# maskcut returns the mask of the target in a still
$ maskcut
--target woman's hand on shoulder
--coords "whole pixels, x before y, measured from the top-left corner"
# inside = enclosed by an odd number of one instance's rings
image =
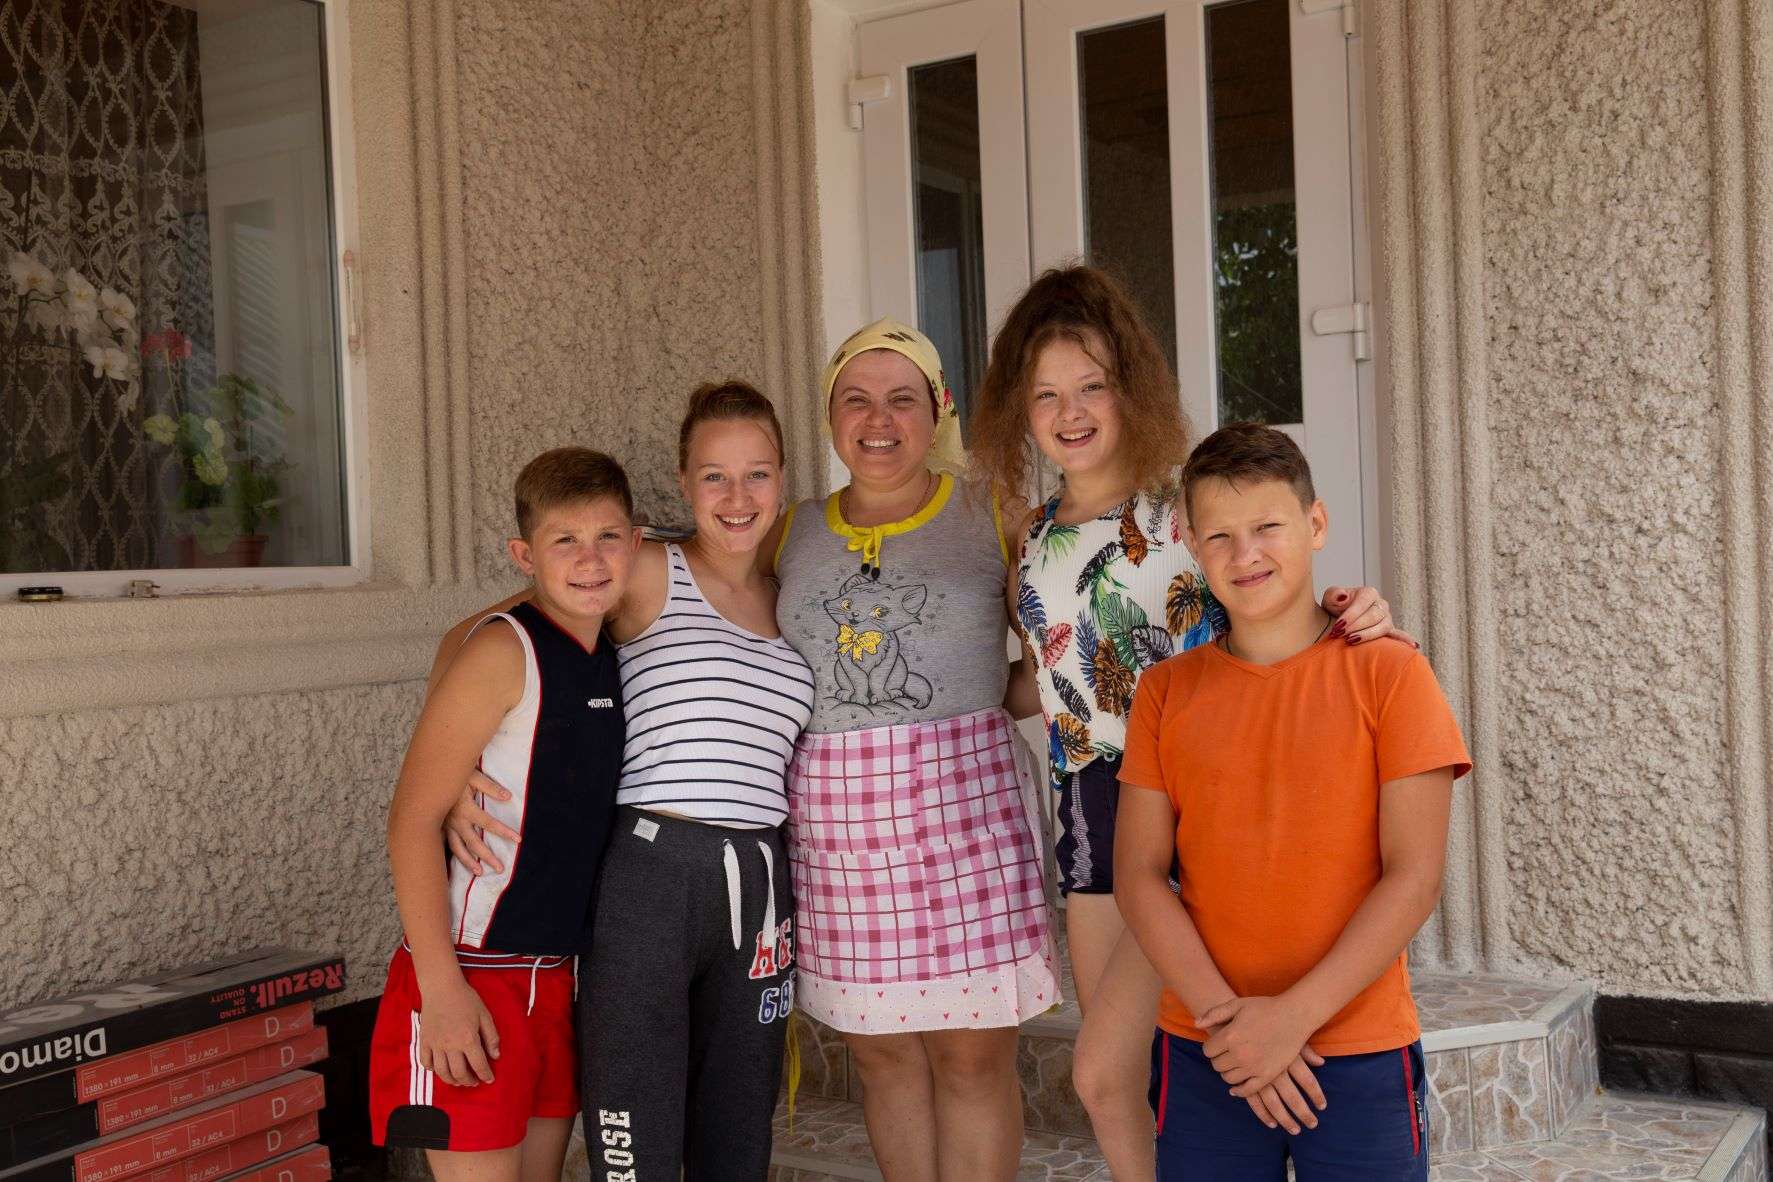
[[[1397,627],[1388,602],[1372,587],[1347,588],[1333,586],[1326,589],[1322,603],[1325,611],[1335,618],[1330,631],[1331,638],[1341,638],[1351,645],[1389,637],[1419,650],[1422,646],[1408,633]]]

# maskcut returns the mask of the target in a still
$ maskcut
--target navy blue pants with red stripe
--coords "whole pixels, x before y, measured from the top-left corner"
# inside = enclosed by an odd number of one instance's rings
[[[1150,1098],[1157,1122],[1158,1182],[1283,1182],[1290,1158],[1299,1182],[1428,1182],[1427,1122],[1423,1055],[1420,1043],[1377,1053],[1330,1057],[1314,1072],[1328,1102],[1316,1129],[1302,1128],[1297,1136],[1263,1125],[1244,1100],[1233,1096],[1197,1042],[1159,1031],[1154,1039]]]

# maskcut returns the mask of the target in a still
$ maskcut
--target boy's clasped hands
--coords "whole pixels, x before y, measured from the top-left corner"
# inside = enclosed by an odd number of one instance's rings
[[[1235,1095],[1246,1100],[1258,1118],[1270,1128],[1280,1126],[1295,1135],[1318,1124],[1317,1113],[1327,1108],[1327,1101],[1311,1068],[1323,1066],[1324,1060],[1306,1044],[1315,1030],[1298,1010],[1283,997],[1235,997],[1212,1007],[1197,1018],[1199,1027],[1209,1035],[1202,1050]]]

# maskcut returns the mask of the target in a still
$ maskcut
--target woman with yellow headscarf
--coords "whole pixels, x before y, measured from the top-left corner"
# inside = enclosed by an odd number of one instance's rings
[[[829,435],[851,478],[845,489],[791,509],[774,547],[781,632],[812,666],[816,683],[815,713],[790,765],[789,857],[796,897],[799,1008],[843,1033],[864,1083],[864,1112],[878,1163],[888,1178],[1011,1178],[1022,1139],[1016,1070],[1017,1024],[1055,1004],[1058,982],[1036,831],[1024,806],[1013,724],[1003,705],[1007,682],[1005,578],[1009,552],[1001,509],[987,492],[966,483],[955,408],[935,346],[916,329],[885,319],[858,331],[835,354],[823,379]]]

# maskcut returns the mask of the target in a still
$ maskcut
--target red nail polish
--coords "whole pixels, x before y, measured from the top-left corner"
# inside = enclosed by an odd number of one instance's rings
[[[1347,625],[1345,620],[1338,620],[1333,626],[1330,634],[1332,638],[1341,636],[1346,631]]]
[[[1361,638],[1357,636],[1348,637],[1348,643],[1351,645],[1356,645],[1361,642]]]

